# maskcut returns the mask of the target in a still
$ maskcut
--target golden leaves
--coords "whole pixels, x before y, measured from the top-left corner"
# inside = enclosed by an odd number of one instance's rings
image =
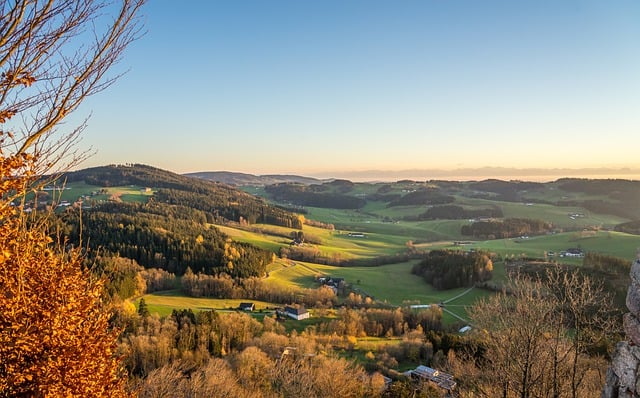
[[[4,109],[6,110],[0,110],[0,123],[5,123],[13,117],[16,113],[16,111],[12,110]]]
[[[75,249],[63,254],[57,252],[43,226],[26,228],[20,209],[8,204],[6,196],[10,192],[24,193],[28,186],[29,157],[21,156],[3,157],[0,150],[0,265],[0,375],[0,396],[41,396],[46,397],[69,396],[124,396],[125,392],[120,363],[114,354],[117,335],[109,326],[110,311],[100,300],[103,283],[93,279],[81,265],[81,253]]]
[[[32,76],[30,72],[23,72],[7,71],[0,74],[1,81],[0,82],[0,86],[11,87],[19,85],[23,85],[24,87],[28,87],[35,83],[36,81],[35,77]]]

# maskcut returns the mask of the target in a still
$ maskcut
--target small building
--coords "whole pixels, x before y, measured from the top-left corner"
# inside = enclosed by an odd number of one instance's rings
[[[310,317],[309,311],[304,308],[298,308],[287,306],[284,310],[285,315],[286,315],[291,318],[298,320],[306,319]]]
[[[561,253],[561,257],[584,257],[584,252],[579,248],[570,248]]]
[[[254,311],[255,309],[255,304],[251,302],[244,302],[239,304],[239,310],[250,312]]]
[[[322,277],[318,278],[318,282],[323,285],[331,287],[336,289],[340,288],[340,285],[345,283],[345,282],[344,278],[334,277],[324,276],[326,277]]]
[[[428,381],[432,382],[441,388],[449,392],[454,390],[456,386],[456,382],[454,380],[452,375],[440,371],[423,365],[419,365],[416,369],[407,372],[410,377],[414,380],[423,381]]]
[[[468,325],[463,327],[458,331],[458,332],[463,334],[471,330],[472,328],[472,327]]]

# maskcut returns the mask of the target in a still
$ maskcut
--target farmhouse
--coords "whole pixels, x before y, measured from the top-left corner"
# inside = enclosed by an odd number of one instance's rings
[[[254,303],[250,302],[244,302],[239,304],[239,310],[250,312],[254,311],[255,310],[255,306]]]
[[[456,382],[454,380],[452,375],[448,374],[426,366],[420,365],[415,369],[404,373],[414,380],[424,380],[429,381],[435,383],[439,387],[445,390],[450,391],[454,390],[456,386]]]
[[[284,310],[284,314],[294,319],[299,320],[306,319],[310,317],[310,315],[308,311],[304,308],[298,308],[287,306]]]
[[[584,255],[583,251],[579,248],[570,248],[562,252],[560,256],[563,257],[584,257]]]
[[[320,284],[330,286],[339,287],[341,283],[345,283],[344,279],[345,278],[324,276],[325,277],[320,277],[317,279]]]

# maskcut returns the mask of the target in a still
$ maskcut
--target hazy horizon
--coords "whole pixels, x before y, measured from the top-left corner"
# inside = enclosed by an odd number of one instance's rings
[[[458,181],[466,181],[490,179],[530,181],[537,182],[548,182],[563,178],[612,179],[640,180],[640,169],[622,168],[548,169],[533,169],[495,168],[485,167],[474,169],[453,169],[447,170],[443,169],[403,170],[369,170],[334,172],[300,173],[293,171],[287,171],[276,173],[259,173],[248,171],[220,170],[200,170],[188,172],[183,174],[214,172],[224,172],[248,174],[258,176],[281,175],[293,175],[321,179],[345,179],[354,182],[391,182],[405,179],[419,181],[436,180],[440,179]]]

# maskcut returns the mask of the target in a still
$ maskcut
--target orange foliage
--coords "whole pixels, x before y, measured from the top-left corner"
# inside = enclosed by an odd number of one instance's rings
[[[30,180],[29,172],[33,159],[26,155],[4,157],[2,150],[2,136],[0,132],[0,397],[16,396],[57,397],[63,396],[108,397],[126,396],[125,378],[121,373],[120,361],[114,354],[118,331],[110,329],[108,322],[110,314],[101,298],[103,286],[101,281],[93,279],[81,266],[81,255],[76,249],[62,254],[51,242],[44,225],[28,226],[19,207],[11,204],[11,199],[23,195]]]

